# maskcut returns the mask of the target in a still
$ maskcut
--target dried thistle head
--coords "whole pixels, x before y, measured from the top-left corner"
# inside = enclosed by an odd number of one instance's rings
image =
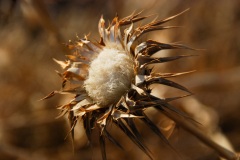
[[[61,111],[61,115],[68,114],[72,127],[72,133],[76,123],[79,119],[83,120],[85,131],[90,142],[91,140],[91,133],[93,129],[99,130],[99,138],[101,146],[103,160],[106,159],[105,144],[105,138],[120,147],[121,146],[108,131],[107,126],[112,123],[119,127],[137,146],[151,158],[151,155],[148,149],[142,141],[134,120],[139,119],[149,126],[149,128],[161,138],[164,142],[168,143],[167,139],[158,128],[148,117],[143,111],[152,106],[161,112],[170,111],[186,116],[168,103],[168,102],[182,97],[177,97],[161,99],[151,94],[150,86],[153,84],[160,84],[176,88],[185,91],[189,94],[192,94],[186,88],[174,82],[167,79],[167,78],[180,75],[185,73],[156,73],[148,66],[151,64],[163,63],[179,59],[191,55],[182,55],[167,57],[152,57],[157,52],[167,49],[191,49],[181,44],[170,44],[149,40],[136,44],[139,37],[148,32],[173,28],[175,26],[163,26],[161,25],[173,19],[183,13],[183,12],[171,17],[161,20],[154,20],[147,24],[139,26],[135,26],[135,22],[148,18],[147,16],[140,16],[141,13],[133,14],[120,20],[116,16],[106,29],[104,18],[102,16],[98,25],[100,37],[100,42],[91,42],[86,35],[84,39],[79,39],[73,43],[69,43],[68,47],[74,51],[72,55],[67,55],[68,61],[55,61],[60,64],[63,69],[63,73],[59,73],[63,80],[61,90],[53,92],[45,98],[49,98],[57,93],[63,94],[68,93],[72,94],[76,97],[68,103],[60,107]],[[120,30],[125,25],[124,33]]]

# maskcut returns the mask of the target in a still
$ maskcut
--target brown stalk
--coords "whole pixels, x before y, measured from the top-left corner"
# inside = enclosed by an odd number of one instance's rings
[[[222,157],[228,160],[239,160],[240,158],[237,154],[224,148],[213,141],[196,127],[188,121],[183,117],[180,116],[175,113],[169,111],[165,109],[163,109],[162,113],[166,115],[168,117],[173,120],[180,126],[184,129],[189,132],[201,141],[206,145],[213,149]]]

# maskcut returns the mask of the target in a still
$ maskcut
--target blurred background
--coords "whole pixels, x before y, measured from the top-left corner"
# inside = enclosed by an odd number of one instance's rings
[[[135,11],[145,10],[143,15],[155,14],[161,19],[178,13],[190,7],[190,11],[167,24],[181,26],[180,28],[150,33],[142,38],[157,40],[161,42],[180,42],[192,47],[205,50],[203,51],[193,51],[179,50],[162,54],[198,54],[199,56],[172,62],[158,67],[159,72],[180,72],[196,70],[196,72],[173,79],[191,90],[196,95],[176,101],[174,105],[182,109],[203,124],[203,131],[213,139],[229,149],[239,151],[240,147],[240,43],[240,1],[212,0],[150,0],[146,1],[128,0],[104,0],[0,0],[0,127],[0,160],[23,160],[27,159],[36,160],[64,160],[68,159],[97,160],[101,158],[97,135],[93,134],[93,145],[88,145],[81,123],[78,124],[75,148],[76,152],[73,156],[71,137],[66,137],[70,129],[66,118],[57,118],[59,111],[55,107],[64,103],[70,99],[65,96],[59,96],[43,101],[38,101],[52,91],[60,89],[61,80],[54,70],[61,70],[52,59],[64,60],[66,54],[72,53],[63,45],[70,40],[75,40],[76,34],[80,37],[89,34],[91,40],[99,40],[97,24],[102,14],[106,20],[111,20],[117,13],[121,19]],[[194,137],[176,125],[174,130],[169,138],[170,142],[183,159],[202,160],[213,159],[219,159],[215,152],[207,147]],[[123,151],[107,141],[107,155],[110,160],[133,159],[144,160],[148,158],[127,138],[118,130],[112,129],[116,137],[126,149]],[[175,160],[182,158],[163,144],[160,139],[148,130],[146,126],[139,123],[139,127],[147,145],[156,159]],[[155,92],[160,96],[169,96],[183,93],[159,87]],[[149,111],[155,122],[164,130],[163,123],[158,118],[163,116],[155,111]]]

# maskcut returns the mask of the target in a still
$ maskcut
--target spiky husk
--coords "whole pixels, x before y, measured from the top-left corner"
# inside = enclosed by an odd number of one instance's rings
[[[107,159],[105,147],[105,139],[107,139],[119,147],[123,148],[119,142],[108,132],[107,127],[111,122],[118,127],[147,155],[152,159],[151,153],[143,142],[140,132],[138,130],[134,119],[139,119],[142,121],[167,144],[171,147],[167,139],[161,131],[150,119],[144,112],[147,108],[153,107],[162,112],[173,112],[186,118],[190,119],[187,115],[170,105],[169,102],[183,97],[183,96],[162,99],[151,94],[150,86],[153,84],[160,84],[186,91],[188,96],[192,93],[186,88],[174,82],[167,79],[168,78],[188,73],[190,72],[176,73],[154,73],[149,67],[150,64],[164,63],[193,55],[182,55],[167,57],[151,57],[157,52],[168,49],[192,49],[180,44],[168,44],[152,40],[148,40],[138,44],[134,44],[139,37],[146,33],[151,31],[162,30],[177,27],[175,26],[161,26],[165,23],[184,13],[185,11],[174,16],[161,20],[155,20],[145,25],[134,28],[134,23],[142,20],[148,18],[148,16],[140,16],[141,12],[129,16],[119,20],[117,16],[113,19],[110,25],[105,29],[105,20],[101,17],[99,25],[100,42],[93,42],[88,40],[87,36],[82,39],[78,39],[75,43],[70,42],[67,46],[74,51],[72,55],[67,55],[68,61],[55,61],[60,64],[64,71],[63,73],[58,73],[63,79],[61,91],[54,91],[43,99],[49,98],[56,94],[74,94],[75,98],[65,105],[58,107],[61,111],[60,117],[68,113],[71,126],[72,135],[74,135],[74,128],[78,120],[82,118],[88,140],[91,142],[91,134],[93,129],[99,130],[99,138],[103,160]],[[84,87],[84,82],[88,77],[88,71],[91,63],[105,47],[108,48],[114,48],[123,51],[133,59],[134,72],[134,76],[131,81],[131,86],[126,93],[119,97],[117,102],[103,106],[95,101],[89,96]],[[127,26],[123,34],[120,29],[124,26]]]

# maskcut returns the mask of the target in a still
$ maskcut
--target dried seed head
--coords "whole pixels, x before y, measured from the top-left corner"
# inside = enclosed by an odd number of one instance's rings
[[[126,54],[124,50],[120,50],[113,48],[104,48],[99,54],[97,58],[92,61],[89,70],[89,74],[87,78],[84,82],[85,89],[90,97],[98,104],[103,107],[108,105],[117,103],[122,96],[130,89],[133,77],[134,77],[134,65],[133,67],[134,62],[130,56],[130,55]]]
[[[77,120],[81,118],[83,122],[87,136],[91,142],[91,134],[93,129],[98,129],[103,159],[106,160],[105,143],[105,137],[113,143],[122,148],[123,148],[108,131],[107,126],[112,122],[117,126],[145,153],[151,158],[151,154],[143,142],[133,118],[139,118],[155,133],[164,141],[168,144],[166,137],[150,119],[144,112],[147,108],[153,107],[161,112],[171,112],[178,113],[183,116],[186,116],[177,109],[170,105],[168,102],[184,96],[162,99],[151,94],[150,85],[155,84],[159,84],[168,86],[185,91],[191,94],[186,88],[166,78],[182,75],[179,73],[156,73],[148,67],[150,65],[172,61],[188,56],[182,55],[166,57],[152,57],[155,53],[165,49],[191,49],[181,44],[168,44],[152,40],[148,40],[137,44],[137,39],[144,34],[151,31],[168,29],[175,27],[161,26],[184,12],[162,20],[154,20],[148,24],[135,26],[135,23],[149,17],[145,16],[140,16],[141,12],[131,15],[120,20],[116,16],[112,21],[107,28],[105,22],[102,16],[98,26],[101,39],[99,43],[90,42],[86,37],[82,39],[78,39],[75,43],[70,43],[69,48],[74,50],[73,54],[68,56],[68,61],[55,61],[60,64],[64,71],[63,74],[59,73],[63,80],[61,91],[55,91],[49,94],[46,98],[50,97],[57,93],[66,94],[74,94],[75,98],[68,103],[58,108],[62,111],[61,115],[68,113],[73,135],[74,130]],[[124,32],[120,31],[122,26],[126,26]]]

